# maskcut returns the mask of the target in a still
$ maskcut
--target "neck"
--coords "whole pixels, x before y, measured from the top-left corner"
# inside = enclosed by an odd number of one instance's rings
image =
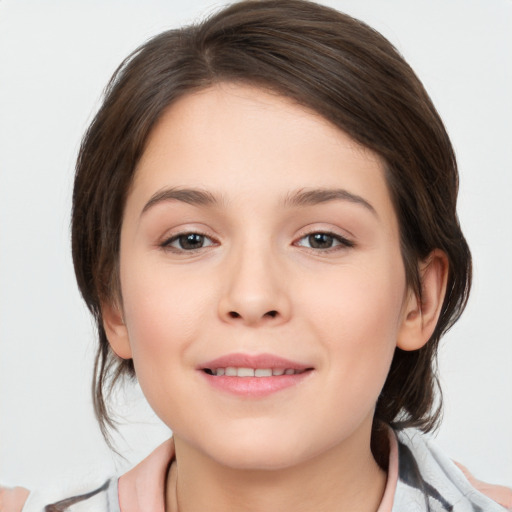
[[[175,438],[177,463],[173,465],[167,483],[167,512],[190,512],[200,510],[215,512],[234,510],[242,512],[260,512],[274,510],[285,512],[304,512],[308,511],[337,512],[341,510],[357,510],[363,512],[375,512],[378,508],[385,488],[386,474],[375,461],[370,450],[370,432],[363,442],[359,433],[344,441],[327,452],[284,469],[268,470],[248,470],[226,467],[200,452],[180,438]]]

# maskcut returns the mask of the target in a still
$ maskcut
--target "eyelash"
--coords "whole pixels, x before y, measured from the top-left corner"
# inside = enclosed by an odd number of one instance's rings
[[[314,231],[304,235],[292,244],[299,247],[304,247],[315,252],[327,253],[354,247],[355,243],[340,235],[327,231]],[[214,246],[219,244],[213,238],[203,233],[194,231],[190,231],[177,234],[165,240],[160,246],[165,250],[180,253],[194,253],[203,249]],[[187,237],[193,237],[201,237],[203,241],[208,240],[210,243],[197,248],[191,248],[187,249],[182,246]],[[335,245],[325,248],[315,247],[311,247],[312,238],[319,235],[328,238]],[[309,241],[309,246],[304,245],[299,242],[306,239]],[[178,243],[180,247],[173,246],[172,243]]]
[[[306,248],[315,252],[327,253],[341,250],[354,247],[356,245],[352,241],[338,234],[332,232],[326,231],[314,231],[304,235],[300,238],[293,244],[295,245]],[[311,238],[318,235],[324,236],[330,238],[335,245],[326,248],[322,248],[307,246],[298,243],[303,240],[308,239],[311,245]]]
[[[195,231],[185,232],[179,233],[165,240],[165,241],[159,245],[165,250],[178,253],[194,253],[202,249],[213,246],[218,245],[218,242],[214,241],[213,238],[203,233]],[[209,240],[211,243],[209,243],[198,248],[186,249],[182,246],[181,242],[187,238],[192,236],[201,237],[205,240]],[[176,247],[172,245],[175,241],[182,247]]]

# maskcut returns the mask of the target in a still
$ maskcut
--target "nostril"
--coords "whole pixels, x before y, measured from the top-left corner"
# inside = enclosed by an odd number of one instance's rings
[[[267,317],[275,318],[277,315],[278,317],[278,313],[276,310],[272,310],[267,312],[262,316]],[[234,311],[231,311],[228,313],[230,317],[234,319],[241,318],[241,315],[238,313]]]

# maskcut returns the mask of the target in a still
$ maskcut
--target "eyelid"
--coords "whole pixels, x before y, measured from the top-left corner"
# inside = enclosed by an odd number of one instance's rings
[[[157,243],[158,247],[163,250],[182,254],[185,253],[191,254],[215,246],[219,245],[218,239],[206,230],[189,226],[188,227],[175,229],[170,233],[166,233]],[[199,235],[212,242],[204,247],[200,247],[196,249],[188,249],[188,250],[171,246],[170,244],[183,236],[189,235],[192,234]]]
[[[220,242],[217,237],[211,234],[209,230],[191,226],[185,226],[181,228],[176,228],[166,234],[157,242],[157,246],[163,250],[179,253],[187,253],[189,254],[220,245]],[[294,240],[292,244],[318,253],[320,252],[325,253],[350,248],[356,246],[355,242],[346,236],[333,229],[312,226],[309,228],[305,228]],[[181,237],[190,234],[195,234],[203,237],[209,240],[209,244],[205,246],[194,249],[185,249],[171,246],[171,243],[176,241]],[[322,234],[330,236],[338,243],[332,247],[324,249],[309,247],[299,244],[300,241],[314,234]]]
[[[347,237],[331,229],[313,228],[301,233],[292,244],[294,245],[305,248],[320,253],[325,253],[354,247],[356,245],[354,241]],[[340,244],[325,249],[321,249],[299,245],[298,242],[314,234],[322,234],[330,236]]]

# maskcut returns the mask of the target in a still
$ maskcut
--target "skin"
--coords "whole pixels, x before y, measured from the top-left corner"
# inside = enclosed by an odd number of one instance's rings
[[[121,234],[120,271],[122,302],[103,305],[106,332],[113,348],[122,358],[133,358],[138,379],[151,406],[174,433],[177,463],[168,482],[167,509],[194,510],[317,510],[377,510],[387,478],[370,453],[370,435],[375,404],[387,374],[396,345],[409,351],[421,347],[428,339],[436,323],[446,284],[447,260],[439,250],[421,265],[424,301],[420,304],[407,287],[399,243],[399,229],[380,159],[323,118],[280,96],[243,85],[222,84],[181,98],[167,110],[151,134],[127,200]],[[230,353],[272,354],[305,364],[312,369],[298,384],[264,397],[237,396],[211,387],[200,368],[205,362]],[[215,202],[191,202],[165,196],[179,188],[205,191]],[[296,200],[300,192],[344,190],[338,199],[305,202]],[[193,233],[204,235],[192,250],[183,249],[183,235]],[[315,245],[315,232],[325,244]]]

